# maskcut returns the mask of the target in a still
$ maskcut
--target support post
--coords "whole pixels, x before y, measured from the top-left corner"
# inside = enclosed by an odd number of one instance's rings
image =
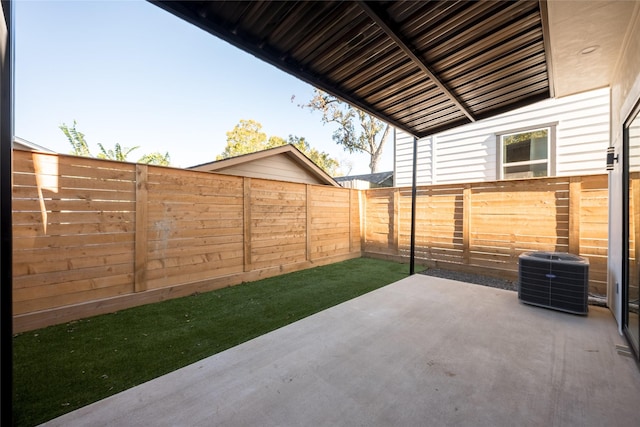
[[[0,320],[0,346],[1,350],[0,355],[0,388],[2,421],[3,425],[12,425],[13,355],[12,331],[13,327],[12,293],[13,289],[12,275],[12,157],[14,122],[14,96],[13,89],[14,71],[13,40],[13,2],[2,0],[0,7],[2,18],[0,25],[0,178]]]
[[[415,228],[416,218],[416,209],[417,187],[417,139],[414,135],[413,142],[413,164],[412,187],[411,221],[410,255],[410,275],[415,275],[415,236],[416,232]]]

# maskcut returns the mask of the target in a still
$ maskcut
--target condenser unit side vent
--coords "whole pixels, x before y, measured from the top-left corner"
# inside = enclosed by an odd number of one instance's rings
[[[588,313],[588,281],[589,263],[588,259],[573,254],[558,252],[526,252],[519,256],[519,275],[518,298],[524,303],[567,312],[584,315]]]

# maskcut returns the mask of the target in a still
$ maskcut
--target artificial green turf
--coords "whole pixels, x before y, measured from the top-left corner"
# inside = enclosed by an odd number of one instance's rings
[[[14,425],[33,426],[182,367],[327,308],[406,277],[408,268],[404,264],[363,258],[359,258],[325,266],[319,267],[209,292],[134,308],[15,335],[13,342],[14,395],[13,402]]]

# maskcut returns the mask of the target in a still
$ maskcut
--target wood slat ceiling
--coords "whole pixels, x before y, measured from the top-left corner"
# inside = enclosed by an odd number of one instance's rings
[[[346,101],[417,137],[422,137],[523,106],[550,97],[549,79],[541,10],[538,1],[450,1],[288,1],[284,2],[266,1],[169,1],[153,2],[164,9],[305,81]]]

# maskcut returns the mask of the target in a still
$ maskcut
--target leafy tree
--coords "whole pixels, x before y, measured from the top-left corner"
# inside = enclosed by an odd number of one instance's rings
[[[87,143],[85,139],[85,135],[81,132],[76,129],[76,122],[74,119],[72,127],[70,127],[63,123],[59,127],[68,139],[73,149],[70,154],[78,156],[93,157],[91,153]]]
[[[355,108],[320,90],[314,88],[314,96],[310,101],[299,106],[305,108],[322,113],[322,120],[324,124],[332,123],[338,126],[332,137],[334,141],[350,153],[357,152],[363,152],[369,154],[370,158],[369,166],[372,173],[377,172],[383,149],[390,131],[390,126],[365,112]]]
[[[336,172],[339,166],[339,162],[331,157],[328,153],[318,151],[317,149],[311,147],[304,137],[300,137],[289,135],[288,141],[278,136],[267,137],[266,133],[262,132],[262,126],[259,122],[252,120],[241,120],[231,131],[227,132],[227,144],[223,153],[217,156],[216,159],[220,160],[276,147],[288,144],[292,144],[307,156],[317,165],[329,174],[333,176]]]
[[[106,150],[102,144],[98,142],[98,146],[101,152],[97,154],[97,158],[106,159],[120,161],[127,161],[127,156],[133,151],[139,148],[139,145],[131,148],[126,148],[121,147],[119,143],[116,143],[114,149]]]
[[[63,123],[59,127],[68,139],[73,149],[70,154],[85,157],[95,157],[105,159],[120,161],[128,161],[127,158],[131,152],[139,148],[139,145],[131,148],[123,147],[117,142],[113,149],[107,149],[100,143],[97,144],[100,151],[96,156],[92,155],[84,134],[76,129],[77,122],[74,120],[71,127]],[[168,152],[164,154],[157,152],[154,152],[143,155],[136,163],[141,163],[166,166],[170,165],[170,156]]]
[[[261,131],[262,127],[260,123],[253,120],[242,120],[230,131],[226,133],[227,137],[227,144],[223,153],[217,156],[216,160],[220,160],[263,150],[269,148],[273,148],[267,143],[267,134]]]
[[[150,164],[152,165],[169,166],[170,164],[170,156],[168,152],[164,154],[157,152],[147,154],[143,155],[138,161],[138,163]]]

